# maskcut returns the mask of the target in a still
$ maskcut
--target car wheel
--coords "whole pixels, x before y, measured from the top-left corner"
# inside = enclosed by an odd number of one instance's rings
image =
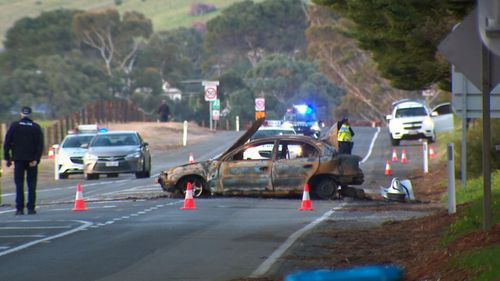
[[[151,169],[151,165],[148,166],[150,167],[147,171],[146,169],[146,165],[144,163],[143,170],[143,171],[135,173],[137,179],[138,178],[149,178],[151,173]]]
[[[338,185],[334,180],[330,179],[324,179],[319,182],[315,188],[315,192],[316,196],[322,199],[330,199],[335,198],[338,187]]]
[[[400,142],[400,140],[392,138],[392,135],[391,137],[391,142],[392,146],[399,146]]]
[[[95,180],[99,179],[99,174],[95,174],[85,173],[84,176],[85,179],[88,180]]]
[[[65,173],[60,173],[59,175],[59,179],[68,179],[69,175]]]
[[[115,178],[119,176],[119,174],[117,173],[111,173],[107,174],[107,177],[110,178]]]
[[[185,194],[187,187],[187,183],[191,181],[193,192],[193,197],[200,197],[206,194],[205,187],[205,182],[201,179],[197,177],[193,178],[191,178],[182,180],[180,186],[180,187],[182,194]]]

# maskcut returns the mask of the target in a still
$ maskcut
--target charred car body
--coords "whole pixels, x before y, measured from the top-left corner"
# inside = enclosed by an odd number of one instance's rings
[[[360,156],[340,154],[328,143],[305,136],[295,135],[283,135],[257,139],[249,142],[247,141],[263,123],[263,119],[259,119],[253,125],[236,143],[218,157],[207,161],[183,165],[166,170],[161,173],[158,180],[163,190],[170,192],[184,192],[189,181],[193,185],[194,196],[209,195],[279,195],[302,194],[305,183],[309,184],[312,194],[320,198],[327,199],[335,197],[339,187],[351,185],[361,185],[365,178],[359,166]],[[248,158],[245,152],[249,150],[259,151],[258,159]],[[293,150],[301,153],[289,153]]]

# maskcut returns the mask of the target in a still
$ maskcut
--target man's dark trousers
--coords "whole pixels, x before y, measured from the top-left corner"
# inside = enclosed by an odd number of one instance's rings
[[[26,206],[28,210],[35,210],[36,194],[37,172],[38,171],[37,166],[33,167],[29,166],[30,161],[16,160],[14,163],[14,179],[16,187],[16,210],[23,210],[25,201],[24,194],[24,176],[26,173],[26,178],[28,189],[28,201]]]

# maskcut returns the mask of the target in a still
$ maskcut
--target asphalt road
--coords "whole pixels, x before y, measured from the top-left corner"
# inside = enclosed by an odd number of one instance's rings
[[[159,186],[154,182],[155,177],[147,179],[136,179],[129,174],[115,178],[84,182],[78,177],[39,187],[39,213],[34,216],[13,216],[12,207],[0,207],[0,275],[2,280],[199,280],[228,280],[238,277],[262,275],[305,233],[323,221],[336,216],[349,201],[313,201],[314,212],[299,212],[300,199],[267,199],[239,197],[196,199],[196,211],[180,211],[183,200],[161,197],[162,193]],[[385,131],[378,133],[376,128],[356,128],[354,153],[364,158],[362,165],[367,181],[362,187],[368,192],[378,192],[378,184],[390,180],[384,175],[385,159],[390,159],[391,151]],[[189,152],[193,152],[196,161],[210,158],[224,151],[241,133],[231,132],[218,132],[210,141],[188,147],[154,154],[152,175],[156,175],[162,169],[187,162]],[[422,149],[417,143],[403,144],[401,148],[408,149],[409,164],[393,165],[393,174],[403,176],[409,170],[418,169],[417,159]],[[88,212],[71,212],[77,182],[82,182]],[[13,203],[14,195],[8,192],[2,195],[3,203]]]

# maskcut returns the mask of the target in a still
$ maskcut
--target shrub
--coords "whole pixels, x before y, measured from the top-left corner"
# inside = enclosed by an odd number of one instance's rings
[[[477,177],[482,175],[482,152],[483,146],[482,142],[483,140],[482,119],[478,119],[470,123],[467,133],[467,177],[472,178]],[[491,142],[493,147],[490,151],[491,159],[491,169],[494,170],[500,169],[500,152],[494,150],[495,145],[500,145],[500,119],[491,119]],[[456,139],[454,143],[455,151],[460,152],[460,139]],[[461,159],[460,153],[457,153],[458,157],[457,156],[455,162],[458,172]]]

